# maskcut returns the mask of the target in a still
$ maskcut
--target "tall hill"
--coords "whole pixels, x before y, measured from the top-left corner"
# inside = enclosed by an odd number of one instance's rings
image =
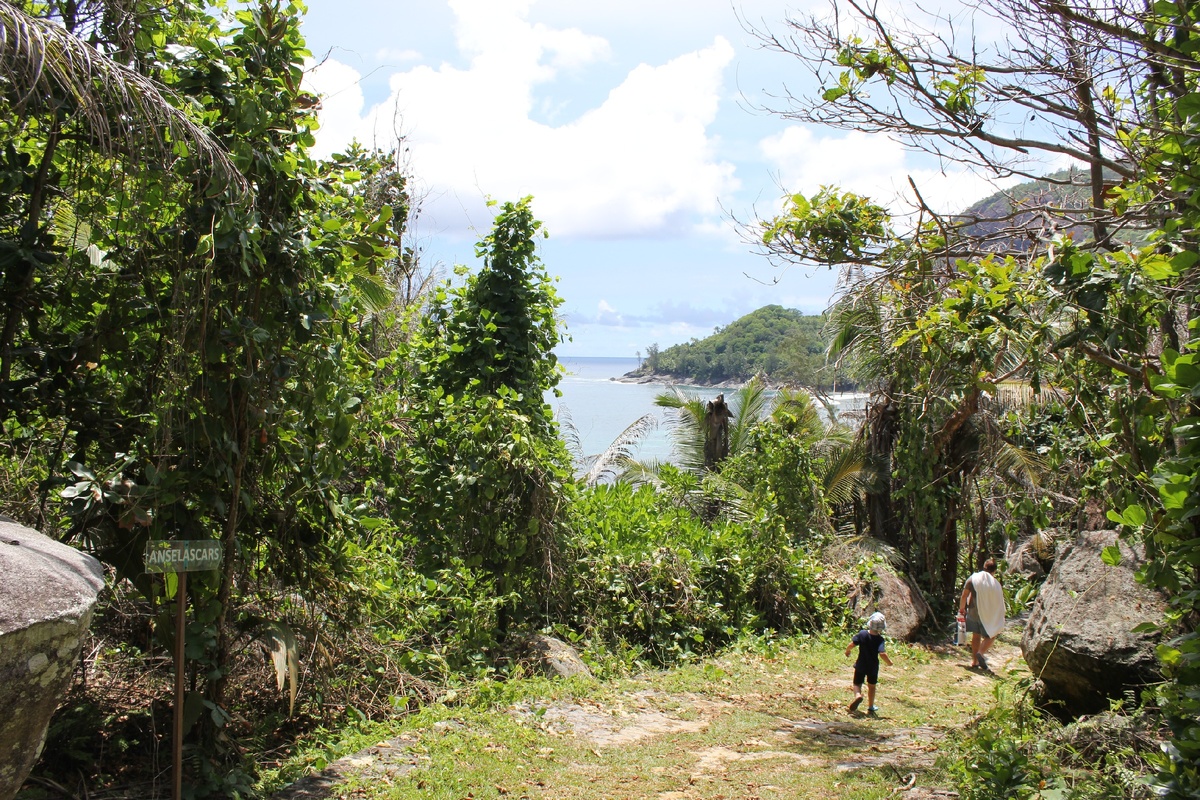
[[[962,233],[974,240],[985,251],[1006,254],[1023,253],[1033,248],[1035,241],[1044,240],[1053,235],[1071,235],[1078,243],[1094,239],[1092,200],[1088,174],[1077,169],[1067,169],[1050,174],[1039,180],[1027,181],[978,201],[952,219]],[[1128,244],[1139,246],[1145,243],[1148,229],[1131,227],[1115,230],[1108,230],[1114,244]],[[1120,180],[1115,174],[1106,173],[1105,183],[1114,185]],[[1109,215],[1103,215],[1103,219],[1111,222]]]
[[[772,383],[789,383],[825,389],[833,387],[833,372],[824,368],[824,353],[829,340],[825,332],[826,315],[809,315],[777,305],[768,305],[715,330],[712,335],[673,346],[659,352],[656,344],[648,347],[646,360],[629,377],[657,377],[702,385],[713,385],[744,382],[759,374]],[[845,378],[838,378],[838,388],[845,388]]]

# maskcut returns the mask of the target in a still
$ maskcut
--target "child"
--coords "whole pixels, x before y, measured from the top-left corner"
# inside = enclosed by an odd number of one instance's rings
[[[869,618],[866,629],[856,633],[844,652],[847,657],[856,645],[860,649],[855,665],[853,681],[855,696],[849,706],[849,711],[853,712],[859,707],[863,699],[862,684],[865,677],[868,687],[868,710],[873,716],[878,710],[875,704],[875,694],[878,677],[880,657],[889,667],[894,665],[885,651],[885,641],[882,634],[886,629],[886,623],[883,613],[876,612]]]

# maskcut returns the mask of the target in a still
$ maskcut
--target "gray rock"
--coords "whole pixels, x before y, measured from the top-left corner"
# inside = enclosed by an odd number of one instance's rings
[[[1020,645],[1033,675],[1043,683],[1045,700],[1060,704],[1069,715],[1089,714],[1109,708],[1109,698],[1120,698],[1160,679],[1155,649],[1158,639],[1154,633],[1133,634],[1132,629],[1144,622],[1161,622],[1167,607],[1161,595],[1135,582],[1134,571],[1145,561],[1142,546],[1121,540],[1116,531],[1084,531],[1060,552],[1033,606]],[[1103,548],[1118,545],[1122,557],[1120,565],[1111,568],[1100,559]]]
[[[534,634],[523,640],[520,646],[520,660],[532,668],[535,672],[552,677],[569,677],[577,675],[592,677],[591,671],[575,649],[568,644],[556,638],[541,634]]]
[[[0,628],[0,800],[12,800],[40,754],[50,719],[69,685],[98,594],[105,584],[101,566],[95,559],[32,530],[7,521],[0,521]]]
[[[910,580],[882,568],[876,568],[873,583],[860,587],[850,596],[851,610],[864,620],[876,611],[882,612],[886,620],[888,637],[899,640],[912,641],[916,638],[921,627],[932,615],[931,609],[919,590]]]

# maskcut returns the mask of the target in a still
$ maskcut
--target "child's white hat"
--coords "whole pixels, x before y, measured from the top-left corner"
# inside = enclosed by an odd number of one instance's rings
[[[874,612],[868,620],[867,625],[868,631],[872,633],[883,633],[886,629],[886,621],[884,615],[880,612]]]

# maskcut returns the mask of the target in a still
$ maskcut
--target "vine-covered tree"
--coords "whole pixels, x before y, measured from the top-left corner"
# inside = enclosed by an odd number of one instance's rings
[[[433,570],[457,563],[482,572],[492,583],[497,600],[496,631],[503,637],[512,623],[525,621],[547,597],[558,571],[559,521],[571,476],[568,457],[544,395],[556,387],[561,373],[552,350],[561,337],[555,312],[560,302],[552,282],[537,258],[536,238],[541,228],[526,199],[501,205],[491,233],[477,247],[484,266],[460,287],[443,286],[437,291],[415,341],[416,432],[409,475],[413,483],[405,508],[427,565]]]

